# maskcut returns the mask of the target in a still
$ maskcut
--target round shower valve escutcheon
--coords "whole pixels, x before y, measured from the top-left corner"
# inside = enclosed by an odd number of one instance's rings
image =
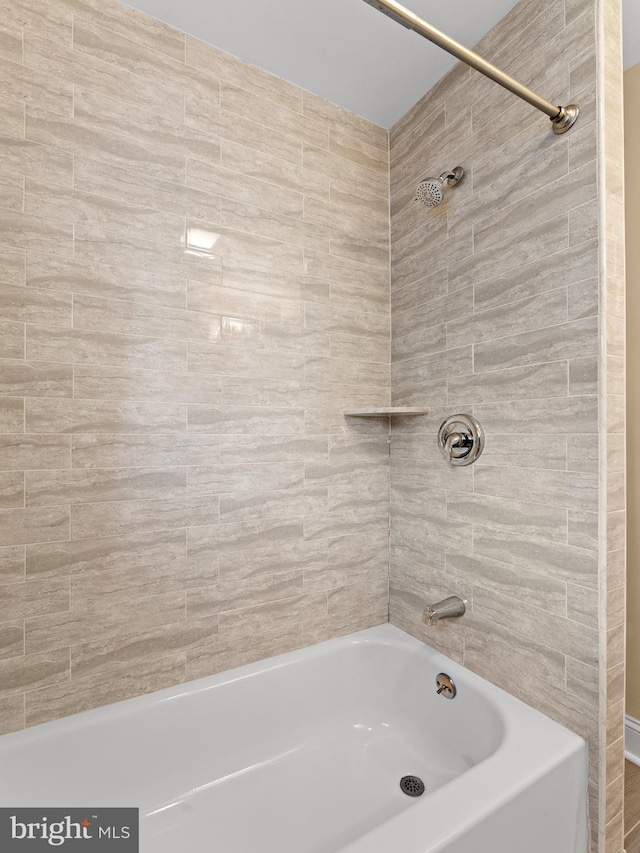
[[[472,415],[460,413],[451,416],[442,423],[438,433],[438,444],[441,452],[446,460],[454,467],[463,467],[472,464],[481,454],[484,448],[485,437],[483,428]]]

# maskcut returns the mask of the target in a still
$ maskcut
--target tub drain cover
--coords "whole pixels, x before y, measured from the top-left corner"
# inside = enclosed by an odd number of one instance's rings
[[[400,781],[400,787],[403,792],[409,796],[414,797],[421,796],[425,790],[424,784],[420,778],[415,776],[410,775],[408,776],[404,776]]]

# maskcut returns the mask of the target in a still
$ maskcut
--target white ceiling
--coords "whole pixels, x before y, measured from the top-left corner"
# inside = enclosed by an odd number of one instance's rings
[[[438,81],[455,62],[453,58],[424,39],[393,22],[360,0],[185,0],[124,0],[127,4],[263,69],[385,127],[390,127]],[[453,2],[438,0],[405,0],[413,11],[467,46],[472,46],[516,4],[517,0],[457,0]],[[625,6],[625,67],[640,61],[640,1],[624,0]]]

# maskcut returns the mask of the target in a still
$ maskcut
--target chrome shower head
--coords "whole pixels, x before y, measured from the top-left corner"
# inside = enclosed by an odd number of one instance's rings
[[[445,191],[443,178],[424,178],[417,187],[415,200],[420,202],[428,207],[436,207],[443,201]]]
[[[443,201],[446,189],[457,185],[464,175],[464,171],[462,167],[458,166],[452,171],[443,172],[439,177],[427,178],[423,179],[417,187],[415,200],[420,202],[428,207],[436,207]]]

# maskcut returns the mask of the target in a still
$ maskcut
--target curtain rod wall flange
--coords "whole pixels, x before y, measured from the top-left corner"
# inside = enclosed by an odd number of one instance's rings
[[[412,30],[446,51],[544,113],[551,119],[554,133],[561,134],[570,129],[577,121],[580,111],[578,105],[558,106],[545,99],[479,55],[432,26],[395,0],[363,0],[368,4],[408,29]]]

